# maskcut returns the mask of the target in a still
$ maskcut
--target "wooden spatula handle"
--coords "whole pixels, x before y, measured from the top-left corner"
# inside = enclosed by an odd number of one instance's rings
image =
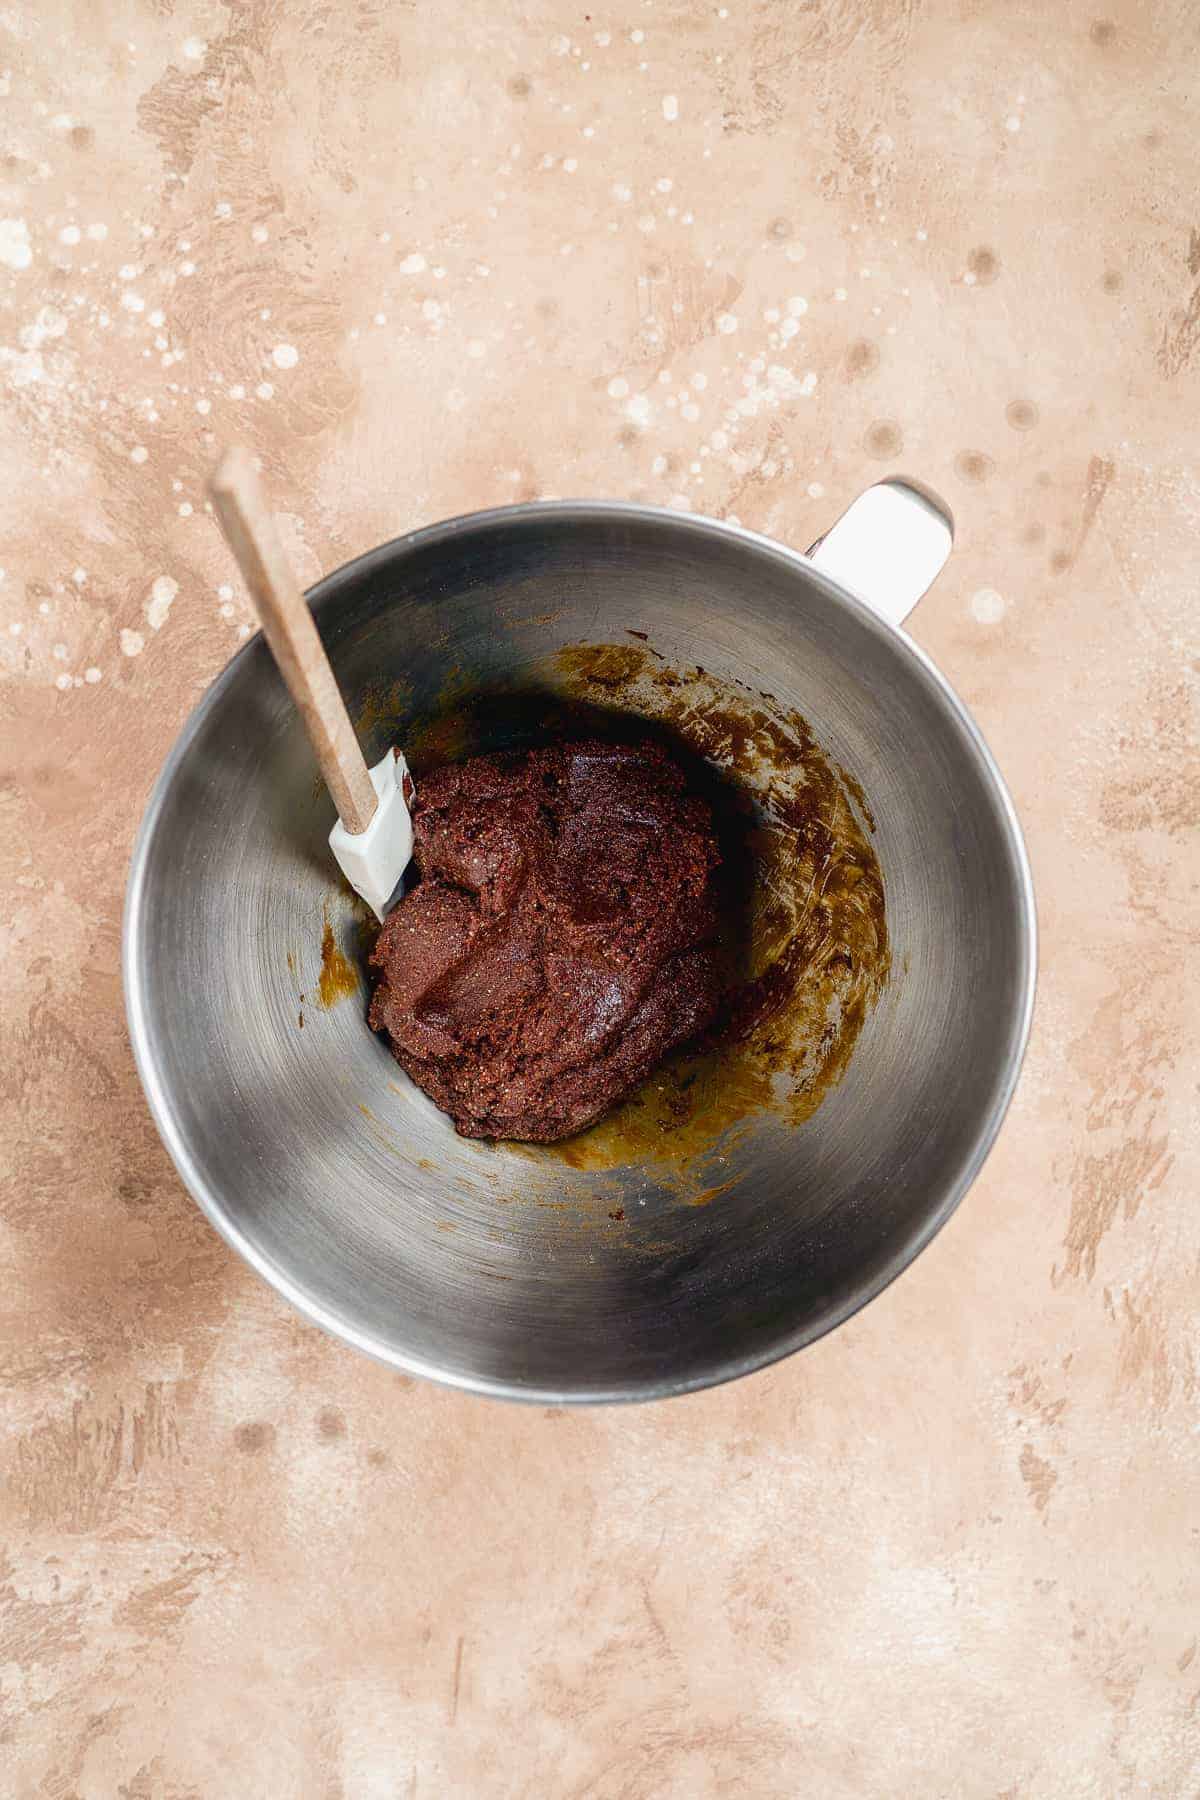
[[[287,560],[249,452],[235,446],[224,454],[209,483],[214,509],[252,597],[265,636],[301,716],[342,823],[354,835],[366,830],[379,802],[363,754],[307,603]]]

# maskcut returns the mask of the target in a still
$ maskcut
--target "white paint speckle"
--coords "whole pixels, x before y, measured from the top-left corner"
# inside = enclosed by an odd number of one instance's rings
[[[814,481],[809,483],[806,490],[809,497],[813,499],[819,499],[823,497],[825,493],[825,489],[822,483]]]
[[[138,314],[144,311],[145,303],[144,298],[134,290],[127,290],[121,294],[121,306],[127,311]]]
[[[267,226],[260,223],[252,226],[250,235],[253,242],[260,245],[266,243],[269,239],[270,234]]]
[[[32,250],[29,240],[28,228],[24,219],[0,218],[0,262],[15,270],[27,269],[32,261]]]
[[[448,391],[445,397],[445,405],[447,410],[454,413],[462,412],[466,405],[466,395],[461,389],[453,388]]]
[[[562,166],[565,173],[572,174],[578,170],[578,162],[576,158],[572,157],[568,157],[564,159]]]
[[[69,225],[62,228],[58,235],[60,243],[67,246],[74,246],[80,243],[82,234],[80,228],[76,225]]]
[[[180,516],[186,518],[192,516],[194,509],[192,503],[188,502],[184,502],[179,505],[178,511]]]
[[[641,28],[636,28],[630,31],[630,41],[637,46],[644,42],[645,34]]]
[[[469,358],[476,360],[484,359],[487,352],[487,346],[484,340],[476,338],[468,341],[466,348],[466,352]]]
[[[211,401],[206,398],[196,400],[195,409],[201,416],[207,416],[211,411]]]
[[[287,343],[279,343],[271,350],[271,358],[277,369],[286,370],[294,368],[299,362],[299,352],[294,345]]]
[[[1021,129],[1021,118],[1014,114],[1008,117],[1005,122],[1005,128],[1010,133],[1018,133]]]
[[[72,575],[72,581],[77,587],[81,587],[85,585],[87,581],[87,570],[81,566],[74,568]]]
[[[231,601],[233,597],[233,589],[231,585],[226,583],[221,583],[217,589],[218,598],[222,601]]]
[[[146,616],[151,629],[158,632],[166,622],[172,605],[179,591],[178,583],[169,576],[159,575],[152,584],[150,598],[146,606]]]
[[[66,333],[69,321],[64,313],[52,306],[42,306],[31,324],[22,328],[19,334],[19,341],[26,351],[37,351],[46,340],[61,337]],[[29,379],[40,379],[40,372],[35,374],[31,369]],[[14,379],[14,386],[24,384]]]
[[[428,298],[422,304],[422,315],[428,322],[435,322],[440,319],[442,311],[441,305],[436,299]]]
[[[642,427],[649,423],[652,411],[651,404],[648,396],[644,394],[636,394],[629,399],[624,409],[627,418],[637,426]]]
[[[400,262],[399,269],[402,274],[413,275],[424,272],[427,266],[426,258],[420,251],[413,251]]]
[[[1006,605],[1003,597],[997,590],[990,588],[982,588],[973,594],[970,601],[970,611],[975,620],[982,624],[997,624],[1005,613]]]
[[[274,385],[267,381],[258,383],[255,390],[256,397],[262,400],[269,400],[274,396]]]
[[[120,633],[120,647],[124,655],[131,658],[139,655],[145,647],[145,640],[142,633],[128,628],[123,628]]]
[[[148,460],[148,452],[145,446],[140,445],[136,445],[129,452],[130,460],[135,464],[142,465]]]
[[[85,682],[91,685],[98,684],[102,678],[102,671],[98,666],[92,665],[85,670],[84,677]]]
[[[191,61],[200,61],[204,58],[207,48],[207,42],[198,36],[190,36],[184,40],[182,47],[182,53],[185,59]]]
[[[723,335],[731,335],[738,330],[738,319],[733,313],[723,312],[716,319],[717,331]]]
[[[668,122],[675,122],[679,116],[679,104],[677,96],[673,94],[666,94],[662,100],[662,112],[664,119]]]
[[[808,310],[808,300],[802,296],[796,295],[789,298],[787,302],[787,313],[793,318],[803,316]]]
[[[613,183],[611,190],[612,197],[620,204],[627,204],[633,199],[632,190],[630,186],[622,182]]]
[[[61,673],[56,677],[55,684],[56,688],[61,691],[65,691],[73,686],[72,677],[66,673]]]

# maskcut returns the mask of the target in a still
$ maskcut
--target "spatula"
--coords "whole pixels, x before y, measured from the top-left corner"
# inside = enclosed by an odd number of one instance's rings
[[[368,767],[307,603],[285,554],[249,451],[235,446],[225,453],[211,477],[209,489],[217,516],[255,606],[264,635],[297,708],[339,816],[329,836],[330,847],[349,883],[382,921],[395,900],[414,845],[408,802],[414,787],[401,751],[391,748],[374,767]]]

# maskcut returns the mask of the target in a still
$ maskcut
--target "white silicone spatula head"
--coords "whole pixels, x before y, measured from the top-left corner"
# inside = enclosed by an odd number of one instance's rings
[[[377,807],[365,829],[356,834],[348,830],[342,816],[330,831],[329,842],[336,859],[351,886],[372,907],[381,922],[396,898],[413,850],[413,830],[408,805],[413,788],[406,761],[398,750],[391,750],[368,771],[377,796]]]
[[[299,712],[340,818],[328,838],[335,857],[351,885],[382,920],[399,887],[413,850],[413,836],[408,804],[413,789],[405,760],[398,751],[389,751],[374,768],[368,768],[308,606],[285,555],[249,452],[236,446],[225,453],[209,482],[213,505],[256,608],[265,637]]]

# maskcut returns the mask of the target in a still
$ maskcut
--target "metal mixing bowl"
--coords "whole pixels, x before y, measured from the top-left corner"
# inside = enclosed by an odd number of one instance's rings
[[[534,1203],[547,1171],[517,1148],[467,1142],[406,1078],[365,1024],[363,998],[298,1020],[298,987],[311,988],[325,908],[343,906],[325,838],[334,817],[295,712],[261,637],[250,641],[216,680],[187,724],[153,792],[133,859],[125,927],[126,994],[132,1041],[155,1120],[183,1179],[216,1228],[311,1320],[397,1367],[482,1393],[553,1402],[651,1398],[696,1389],[762,1366],[812,1341],[861,1307],[910,1262],[955,1209],[991,1146],[1016,1081],[1032,1008],[1036,933],[1029,873],[1012,807],[986,745],[945,681],[905,635],[800,555],[737,528],[647,507],[561,502],[462,517],[383,546],[327,577],[311,594],[315,617],[353,714],[380,682],[403,676],[419,712],[465,667],[486,684],[538,664],[559,645],[616,641],[636,626],[668,657],[772,693],[806,717],[824,748],[863,785],[876,820],[894,973],[862,1032],[845,1077],[802,1128],[762,1127],[735,1154],[742,1180],[710,1205],[691,1208],[640,1170],[594,1179],[635,1189],[640,1211],[620,1232],[579,1231],[572,1207]],[[388,730],[368,732],[368,761],[382,753]]]

